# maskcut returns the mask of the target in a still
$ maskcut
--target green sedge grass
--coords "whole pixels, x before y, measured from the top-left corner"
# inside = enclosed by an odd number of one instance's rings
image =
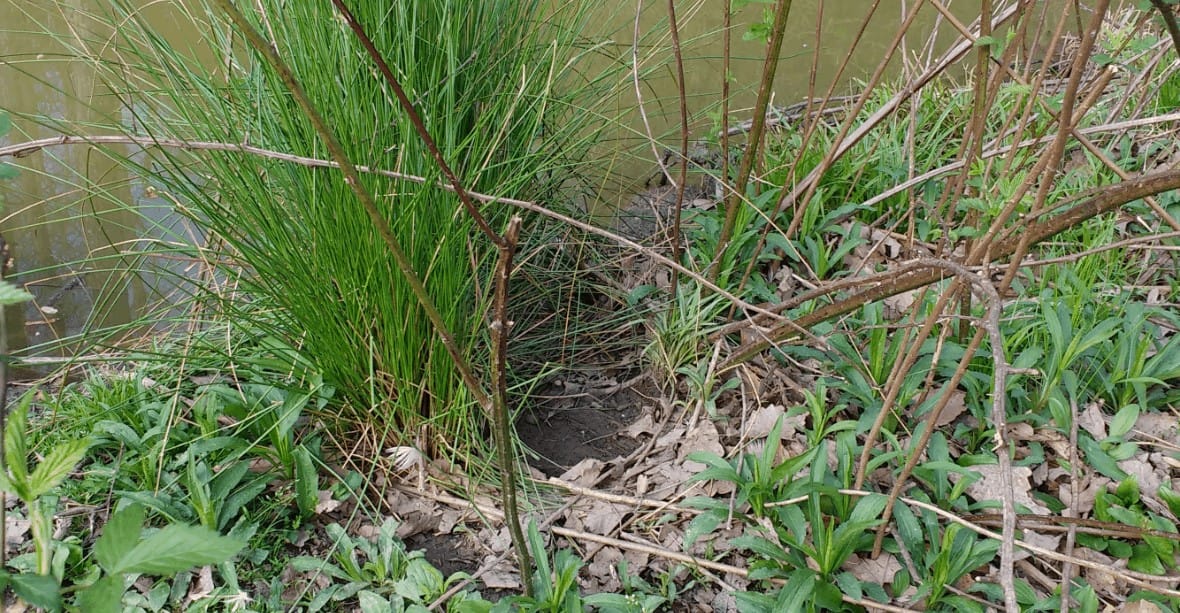
[[[204,310],[198,321],[175,318],[178,326],[201,328],[205,317],[241,322],[284,341],[312,362],[339,388],[334,424],[342,430],[365,427],[389,433],[387,444],[409,443],[464,457],[482,447],[482,418],[438,338],[365,214],[336,171],[233,153],[198,153],[157,148],[147,156],[110,155],[143,177],[200,229],[196,241],[170,237],[154,249],[209,264],[215,272],[179,291]],[[612,86],[610,65],[601,74],[578,69],[581,56],[602,51],[580,36],[587,24],[586,2],[554,12],[537,0],[497,0],[483,3],[413,2],[356,7],[357,15],[406,90],[435,141],[468,189],[502,196],[559,203],[572,200],[583,156],[608,118],[591,104],[595,93]],[[357,164],[425,177],[426,185],[371,175],[364,179],[469,361],[486,368],[485,324],[492,250],[450,192],[435,186],[442,177],[361,47],[325,3],[283,3],[276,0],[249,7]],[[90,16],[100,23],[122,25],[108,39],[56,36],[76,57],[93,59],[104,86],[125,100],[109,127],[140,136],[248,144],[297,156],[324,159],[328,154],[273,72],[251,56],[209,3],[195,2],[175,8],[175,16],[202,36],[197,54],[161,37],[129,2],[112,2],[109,13]],[[568,315],[564,327],[546,328],[536,312],[571,304],[578,281],[549,272],[523,276],[532,292],[522,292],[520,323],[549,337],[522,345],[523,362],[541,364],[568,356],[572,345],[554,342],[553,334],[575,335],[580,324]],[[490,203],[480,211],[499,229],[514,210]],[[542,241],[557,234],[553,225],[536,222],[531,228]],[[103,61],[103,43],[118,50],[119,62]],[[576,263],[551,252],[549,261],[562,260],[567,271]],[[148,322],[141,318],[122,330],[141,329]],[[175,307],[166,303],[156,315]]]

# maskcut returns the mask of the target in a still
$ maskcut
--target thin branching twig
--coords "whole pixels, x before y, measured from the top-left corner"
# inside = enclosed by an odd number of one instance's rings
[[[685,74],[675,4],[675,0],[667,0],[667,11],[676,73],[679,108],[680,130],[679,172],[675,185],[675,196],[673,218],[670,234],[672,258],[677,262],[681,261],[681,218],[686,186],[689,161],[688,149],[689,143],[689,131]],[[672,270],[671,290],[675,294],[679,285],[679,272]]]
[[[753,111],[753,122],[747,138],[747,143],[734,186],[725,200],[725,216],[708,276],[715,280],[721,269],[720,263],[724,254],[729,248],[736,220],[738,207],[742,206],[746,186],[749,181],[754,165],[754,159],[758,155],[763,138],[766,114],[770,101],[771,90],[777,70],[779,58],[792,5],[792,0],[778,0],[774,12],[774,20],[772,25],[757,96]]]

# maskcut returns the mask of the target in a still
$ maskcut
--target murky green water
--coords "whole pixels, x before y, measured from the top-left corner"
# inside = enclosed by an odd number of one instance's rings
[[[34,344],[96,325],[124,323],[155,302],[169,299],[164,281],[126,273],[140,263],[117,257],[140,241],[160,238],[160,224],[178,229],[167,204],[94,148],[61,145],[15,161],[23,168],[19,179],[0,184],[5,206],[0,211],[0,230],[15,252],[17,277],[38,299],[12,333]],[[124,118],[119,103],[85,62],[69,59],[69,50],[40,32],[48,30],[66,38],[73,32],[100,39],[112,33],[93,16],[105,0],[0,0],[0,108],[39,115],[78,126]],[[639,15],[640,44],[635,48],[644,80],[640,89],[647,117],[646,124],[634,110],[636,99],[629,73],[617,77],[622,93],[614,103],[632,117],[604,148],[616,178],[603,190],[624,193],[652,172],[654,165],[646,131],[671,145],[679,119],[675,82],[669,62],[666,3],[647,1]],[[796,0],[774,92],[776,105],[787,105],[800,100],[809,91],[808,73],[814,60],[817,66],[816,95],[823,95],[861,27],[868,2]],[[693,139],[702,138],[717,126],[709,114],[716,111],[721,83],[721,3],[716,0],[677,3]],[[852,91],[852,80],[865,78],[887,52],[907,1],[883,1],[836,86],[837,94]],[[745,119],[760,75],[763,42],[742,39],[765,5],[751,3],[735,18],[732,76],[735,117]],[[613,2],[602,9],[603,34],[587,33],[590,40],[611,42],[602,46],[604,54],[630,65],[636,2]],[[197,43],[191,26],[176,19],[172,3],[146,2],[158,33],[186,47]],[[1,146],[60,134],[53,128],[17,119],[14,131],[0,141]],[[927,9],[918,32],[930,32],[935,14]],[[912,38],[905,43],[917,51],[925,41]],[[822,41],[816,45],[816,22],[821,24]],[[149,212],[147,216],[132,213],[128,206]],[[98,187],[102,196],[87,195]]]

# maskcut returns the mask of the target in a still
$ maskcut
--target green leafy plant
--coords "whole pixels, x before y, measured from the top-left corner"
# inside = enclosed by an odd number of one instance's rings
[[[594,610],[606,612],[637,612],[650,610],[648,601],[625,595],[604,593],[582,596],[576,578],[585,563],[567,548],[556,551],[551,560],[547,555],[538,555],[536,559],[536,569],[531,580],[533,584],[532,595],[505,598],[496,603],[490,610],[496,613],[523,612],[534,613],[558,613]],[[532,551],[543,552],[548,550],[534,522],[529,524],[528,537]]]
[[[242,508],[261,494],[266,488],[271,479],[267,474],[251,474],[249,462],[240,460],[229,463],[215,474],[205,462],[197,462],[190,454],[187,471],[182,481],[188,495],[187,499],[201,525],[211,530],[222,531],[229,527],[230,522],[237,518]]]
[[[29,393],[24,396],[9,416],[4,433],[6,470],[0,474],[0,488],[17,496],[28,508],[30,527],[35,549],[35,576],[0,571],[0,583],[12,587],[16,593],[31,604],[52,610],[60,609],[62,602],[59,586],[63,578],[53,534],[53,519],[58,497],[51,495],[84,458],[92,442],[87,438],[57,443],[34,468],[29,466],[27,440],[28,414],[33,395]],[[238,552],[244,543],[207,529],[180,525],[171,525],[143,537],[144,515],[142,506],[132,505],[112,516],[94,547],[94,554],[103,575],[76,588],[78,606],[85,610],[104,611],[117,609],[125,591],[125,577],[135,574],[167,575],[200,565],[224,561]]]
[[[1141,542],[1129,543],[1121,539],[1085,534],[1078,534],[1078,542],[1093,549],[1127,560],[1127,567],[1138,572],[1158,575],[1177,567],[1176,554],[1180,551],[1176,537],[1168,537],[1149,533],[1144,534]],[[1142,499],[1138,483],[1132,478],[1126,478],[1113,491],[1105,490],[1098,492],[1095,498],[1094,514],[1097,519],[1161,533],[1177,534],[1177,526],[1167,518],[1149,509]],[[1161,492],[1161,498],[1169,498],[1168,492]]]
[[[153,532],[145,533],[145,519],[143,506],[132,504],[111,515],[94,547],[94,555],[103,575],[82,590],[78,598],[78,605],[82,610],[109,611],[118,609],[126,589],[126,578],[132,575],[171,575],[194,567],[222,562],[232,557],[242,549],[244,543],[234,538],[223,536],[206,528],[172,524]]]
[[[289,390],[272,384],[244,383],[235,388],[222,384],[210,386],[202,391],[202,395],[209,404],[201,409],[205,412],[218,411],[237,421],[238,435],[251,442],[251,449],[253,453],[272,462],[287,478],[294,478],[299,462],[297,456],[296,427],[305,411],[316,408],[323,408],[329,399],[319,393],[323,384],[313,385],[309,390]]]
[[[829,496],[820,488],[813,487],[804,504],[778,506],[772,520],[774,533],[749,533],[734,540],[735,545],[758,555],[751,567],[751,579],[780,579],[786,582],[778,593],[744,592],[738,594],[738,601],[750,610],[840,611],[853,609],[842,601],[842,592],[860,598],[867,588],[875,598],[884,600],[885,594],[878,586],[863,584],[849,573],[839,570],[854,552],[871,544],[873,535],[867,530],[880,523],[879,517],[886,503],[885,495],[875,495],[861,498],[843,518],[825,513],[823,500]]]
[[[660,383],[670,389],[675,387],[677,374],[685,374],[695,377],[704,392],[710,391],[707,369],[708,360],[705,349],[706,337],[712,329],[712,322],[723,311],[724,303],[716,297],[706,297],[700,289],[686,289],[678,292],[670,304],[654,313],[649,320],[649,342],[644,352],[645,357],[660,379]]]
[[[56,499],[47,499],[46,495],[57,488],[82,459],[91,443],[90,439],[79,439],[58,444],[32,469],[28,463],[29,450],[27,446],[28,414],[33,397],[33,392],[25,394],[8,416],[4,434],[4,448],[5,471],[0,472],[0,488],[18,497],[28,508],[30,527],[36,550],[36,571],[42,575],[49,575],[53,552],[53,519],[56,509]]]
[[[781,461],[777,458],[781,444],[782,417],[780,417],[770,431],[766,442],[758,453],[746,453],[734,459],[727,460],[713,453],[700,451],[689,454],[688,459],[707,465],[705,469],[694,476],[693,481],[718,480],[732,482],[736,486],[735,507],[743,510],[747,505],[755,518],[766,517],[770,509],[767,505],[787,498],[792,486],[792,477],[803,467],[810,463],[818,452],[818,448],[814,448],[799,456]],[[690,544],[701,535],[712,531],[729,516],[731,507],[728,503],[710,498],[692,498],[686,504],[706,509],[706,513],[697,516],[686,531],[686,544]]]
[[[329,524],[324,530],[335,546],[329,560],[301,555],[290,560],[293,570],[325,576],[332,580],[332,584],[312,595],[306,605],[309,611],[318,611],[329,605],[340,606],[347,602],[356,602],[362,611],[395,611],[420,610],[466,576],[460,573],[446,578],[424,559],[422,552],[408,552],[396,535],[398,522],[388,518],[380,527],[375,539],[353,538],[338,524]],[[456,595],[455,604],[476,599],[474,594],[465,593]]]

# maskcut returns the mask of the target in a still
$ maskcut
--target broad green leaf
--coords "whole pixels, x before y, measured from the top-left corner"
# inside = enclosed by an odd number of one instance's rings
[[[388,599],[368,590],[363,590],[357,593],[359,609],[362,613],[393,613],[393,608]]]
[[[1159,498],[1164,501],[1173,515],[1180,516],[1180,494],[1178,494],[1166,483],[1161,485],[1158,491]]]
[[[541,591],[552,589],[551,582],[551,569],[548,557],[546,553],[548,551],[542,538],[535,522],[530,521],[527,527],[527,535],[528,545],[531,551],[540,553],[534,556],[534,563],[536,567],[536,571],[534,576],[538,579],[536,587]]]
[[[783,589],[777,604],[784,607],[778,610],[787,611],[804,611],[806,603],[815,597],[817,576],[809,569],[798,569],[793,573],[791,578]]]
[[[318,474],[310,451],[305,447],[301,445],[294,450],[295,465],[295,483],[296,501],[300,511],[304,517],[309,517],[314,514],[318,501]]]
[[[770,613],[777,610],[775,600],[769,595],[753,592],[741,591],[734,594],[738,610],[747,613]]]
[[[783,546],[766,538],[750,534],[734,538],[731,542],[735,547],[747,549],[768,559],[786,563],[790,562],[787,552]],[[797,544],[797,548],[810,557],[814,557],[815,552],[812,548],[802,544]]]
[[[480,598],[473,597],[456,603],[454,597],[448,604],[448,610],[457,613],[490,613],[492,609],[492,603]]]
[[[1166,571],[1158,556],[1152,548],[1145,544],[1142,543],[1132,546],[1132,554],[1128,560],[1127,565],[1127,569],[1135,571],[1155,575],[1163,575]]]
[[[218,530],[224,530],[230,521],[238,517],[241,508],[258,497],[269,485],[269,478],[264,474],[254,475],[252,480],[235,491],[222,501],[218,515]]]
[[[222,501],[229,497],[234,490],[238,486],[249,471],[249,462],[242,460],[232,462],[228,467],[221,468],[209,484],[209,492],[210,500],[215,503]]]
[[[171,522],[186,523],[195,520],[192,509],[186,505],[177,504],[165,491],[155,495],[147,491],[131,491],[119,490],[115,493],[126,501],[142,505],[146,508],[162,515]]]
[[[30,293],[6,281],[0,280],[0,307],[24,303],[29,301],[34,298]],[[12,167],[5,165],[0,165],[0,178],[6,178],[5,170]],[[14,172],[7,176],[15,176]]]
[[[595,607],[600,611],[608,612],[619,611],[635,611],[635,603],[633,598],[623,594],[603,593],[599,593],[586,596],[583,600],[584,604]]]
[[[924,548],[925,539],[919,522],[908,505],[901,504],[894,506],[894,521],[897,527],[900,540],[899,546],[905,547],[915,558]]]
[[[1075,345],[1071,346],[1070,357],[1070,361],[1083,354],[1091,348],[1107,340],[1117,332],[1117,326],[1122,323],[1121,319],[1115,318],[1110,318],[1099,323],[1078,340]]]
[[[92,442],[88,438],[60,443],[54,447],[38,465],[29,478],[30,497],[37,498],[54,489],[62,482],[84,457]]]
[[[7,418],[7,422],[4,434],[5,442],[5,459],[7,472],[10,477],[10,484],[14,489],[13,493],[27,503],[33,498],[28,495],[28,470],[27,463],[28,455],[26,439],[28,410],[34,395],[30,392],[22,396],[16,408],[11,411]]]
[[[413,602],[433,600],[433,597],[443,593],[445,580],[441,572],[433,566],[424,558],[413,558],[405,569],[404,577],[395,583],[395,593],[409,601]]]
[[[103,577],[93,584],[81,591],[77,603],[80,611],[122,611],[122,598],[125,591],[123,575],[109,575]]]
[[[1101,449],[1100,445],[1088,436],[1079,436],[1078,443],[1084,454],[1087,463],[1100,473],[1112,479],[1119,481],[1126,479],[1127,475],[1107,453]]]
[[[191,454],[188,461],[185,477],[185,488],[187,492],[188,500],[201,525],[209,529],[215,530],[218,528],[215,510],[210,489],[212,478],[208,466],[203,462],[197,463]]]
[[[1115,494],[1124,504],[1128,506],[1133,505],[1139,502],[1141,497],[1139,486],[1137,481],[1133,478],[1127,478],[1120,482],[1116,487]]]
[[[140,542],[120,560],[112,573],[138,573],[158,575],[170,575],[190,568],[223,562],[233,556],[246,545],[239,540],[219,535],[215,532],[201,527],[182,525],[169,525]]]
[[[713,532],[725,517],[723,513],[710,512],[700,514],[691,521],[684,534],[685,548],[689,547],[698,540],[702,536]]]
[[[861,583],[851,572],[841,572],[835,576],[836,583],[840,588],[842,592],[855,599],[862,599],[863,595],[862,590]]]
[[[22,488],[18,488],[10,479],[7,474],[0,470],[0,491],[7,492],[16,495],[19,499],[24,500],[25,496],[23,495],[26,490]]]
[[[888,501],[888,497],[882,494],[871,494],[860,499],[852,511],[847,521],[855,523],[868,522],[872,522],[880,516]]]
[[[834,611],[842,608],[842,597],[840,589],[836,586],[832,584],[820,581],[815,585],[814,592],[814,599],[817,610],[824,611]]]
[[[16,594],[27,603],[46,610],[61,610],[61,597],[59,585],[54,577],[50,575],[42,575],[31,573],[10,574],[1,570],[0,573]]]
[[[1110,457],[1116,461],[1123,461],[1131,458],[1138,452],[1139,448],[1137,443],[1129,442],[1122,442],[1112,448],[1107,452]]]
[[[109,573],[119,566],[120,562],[134,547],[139,540],[144,523],[144,508],[138,504],[132,504],[120,510],[110,517],[102,529],[102,533],[96,542],[94,548],[94,553],[100,567]]]
[[[1140,412],[1140,407],[1136,404],[1129,404],[1117,412],[1112,420],[1109,431],[1109,437],[1121,437],[1128,433],[1138,420]]]
[[[1117,558],[1128,559],[1132,556],[1134,552],[1132,546],[1125,542],[1118,540],[1110,539],[1107,543],[1107,553]]]

